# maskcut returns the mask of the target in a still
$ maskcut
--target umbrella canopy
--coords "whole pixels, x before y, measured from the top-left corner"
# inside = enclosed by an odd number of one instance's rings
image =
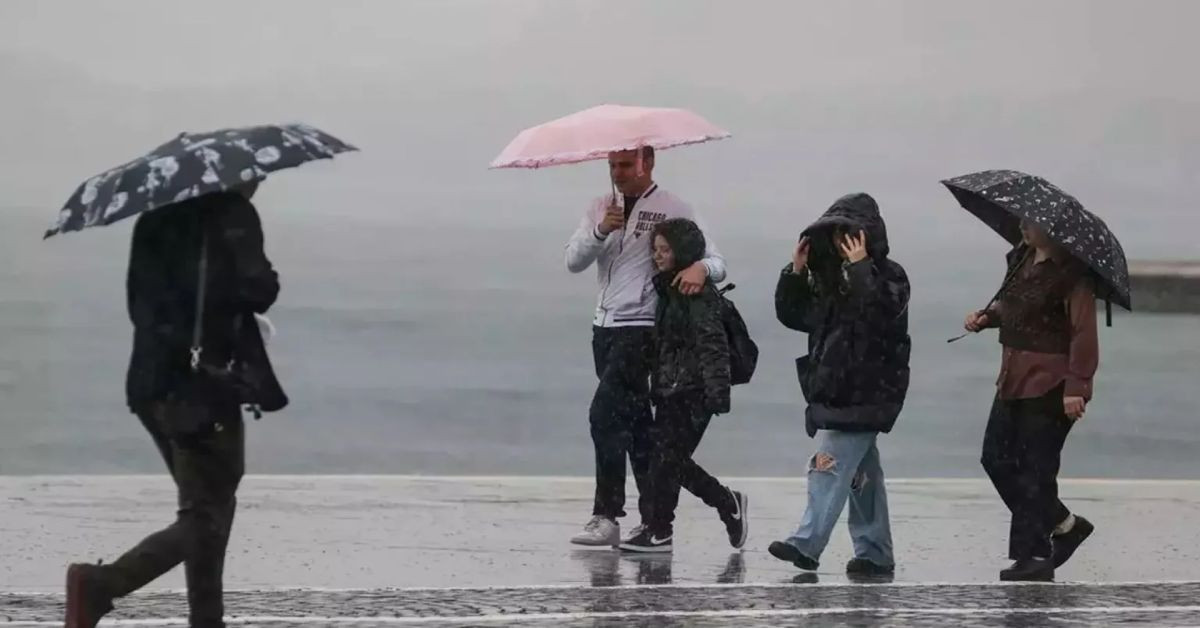
[[[692,112],[683,109],[601,105],[524,130],[491,163],[490,168],[536,168],[604,159],[612,152],[648,146],[661,149],[728,138],[731,134]]]
[[[339,153],[357,149],[313,127],[302,124],[256,126],[237,129],[226,129],[200,134],[183,133],[145,155],[92,177],[80,184],[61,210],[56,224],[44,234],[47,238],[57,233],[110,224],[127,217],[206,194],[226,190],[263,179],[271,172],[294,167],[313,160],[330,158]]]
[[[1059,246],[1089,267],[1101,281],[1096,295],[1131,310],[1128,268],[1123,247],[1102,219],[1086,209],[1076,198],[1043,178],[1012,170],[990,170],[960,176],[942,181],[962,206],[1015,246],[1021,242],[1020,224],[1023,220],[1036,224]]]

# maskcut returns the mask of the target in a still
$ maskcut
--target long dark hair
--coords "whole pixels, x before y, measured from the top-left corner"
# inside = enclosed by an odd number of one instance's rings
[[[827,228],[808,233],[809,245],[808,266],[813,287],[818,294],[832,296],[845,294],[847,288],[845,278],[844,261],[837,249],[836,241],[845,234],[841,228]]]

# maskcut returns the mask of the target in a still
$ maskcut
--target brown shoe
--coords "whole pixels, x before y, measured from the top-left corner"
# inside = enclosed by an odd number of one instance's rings
[[[81,564],[71,564],[67,572],[65,628],[95,628],[102,617],[113,609],[111,598],[107,597],[98,585],[97,571],[101,568],[97,565]]]

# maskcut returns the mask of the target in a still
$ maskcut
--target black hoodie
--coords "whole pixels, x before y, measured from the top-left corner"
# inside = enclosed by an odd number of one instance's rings
[[[671,285],[675,275],[703,258],[706,247],[704,235],[694,222],[684,219],[670,219],[657,224],[653,236],[663,236],[671,247],[675,260],[675,268],[655,276],[654,284],[659,296],[656,314],[656,335],[655,362],[652,374],[652,388],[655,399],[660,399],[683,392],[703,392],[705,412],[714,414],[727,413],[730,408],[730,351],[721,318],[720,298],[713,283],[708,282],[700,294],[686,297]]]
[[[907,316],[910,287],[904,268],[888,258],[889,250],[886,227],[875,200],[860,192],[839,198],[821,217],[803,232],[813,243],[809,267],[795,274],[790,264],[782,270],[775,296],[777,318],[787,327],[808,334],[808,354],[797,360],[798,377],[808,405],[805,423],[810,436],[821,430],[890,432],[899,414],[908,391],[910,344]],[[837,255],[830,238],[836,232],[856,233],[859,229],[866,232],[868,258],[850,265],[828,255]]]

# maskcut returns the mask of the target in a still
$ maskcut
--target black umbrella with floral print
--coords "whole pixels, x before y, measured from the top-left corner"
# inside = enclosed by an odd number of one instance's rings
[[[145,155],[92,177],[82,183],[64,205],[54,226],[46,232],[45,237],[99,225],[106,225],[128,217],[210,193],[222,191],[262,180],[271,172],[294,167],[314,160],[331,158],[336,154],[358,149],[313,127],[302,124],[285,124],[226,129],[201,134],[183,133]]]
[[[1074,197],[1043,178],[1011,170],[990,170],[965,175],[942,181],[962,206],[1015,246],[1021,242],[1020,224],[1023,220],[1036,224],[1059,246],[1088,266],[1098,279],[1097,296],[1131,310],[1129,279],[1126,257],[1122,246],[1103,220],[1088,210]]]

